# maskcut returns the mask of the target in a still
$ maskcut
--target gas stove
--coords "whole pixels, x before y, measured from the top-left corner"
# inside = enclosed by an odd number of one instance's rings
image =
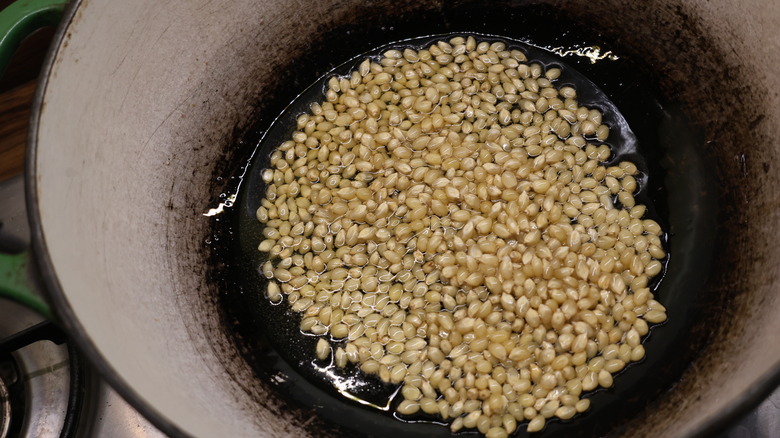
[[[34,437],[38,438],[77,437],[155,438],[165,436],[150,424],[105,383],[100,380],[82,360],[75,349],[62,339],[53,341],[44,335],[58,336],[57,330],[50,322],[41,321],[38,315],[16,304],[4,301],[0,305],[0,337],[21,333],[27,328],[32,336],[21,338],[22,343],[11,351],[0,351],[0,437]]]

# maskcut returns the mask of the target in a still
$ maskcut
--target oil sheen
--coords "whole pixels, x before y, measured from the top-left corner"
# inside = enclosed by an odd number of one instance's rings
[[[299,330],[300,315],[291,311],[285,300],[276,305],[265,299],[266,280],[259,271],[265,259],[256,246],[262,239],[262,227],[254,215],[266,191],[260,175],[274,149],[292,135],[297,116],[307,111],[311,103],[323,101],[328,78],[349,74],[367,57],[376,59],[388,49],[423,48],[436,41],[471,35],[482,41],[503,41],[509,49],[523,50],[530,62],[537,62],[546,68],[557,67],[563,71],[555,86],[572,85],[577,91],[579,104],[600,110],[611,132],[607,143],[613,151],[609,164],[630,160],[639,168],[637,202],[649,207],[647,215],[672,233],[665,236],[666,268],[652,282],[653,291],[669,310],[669,322],[653,329],[645,339],[646,359],[630,365],[615,376],[615,385],[607,390],[597,390],[583,397],[591,399],[591,409],[569,421],[551,420],[544,431],[544,436],[587,436],[601,433],[615,409],[628,413],[641,409],[642,403],[631,398],[638,394],[646,394],[650,385],[669,384],[679,370],[665,367],[664,360],[681,349],[677,335],[689,328],[682,315],[690,308],[692,297],[684,291],[695,286],[696,280],[682,267],[707,247],[700,243],[706,233],[702,213],[715,209],[705,199],[690,207],[706,171],[704,160],[693,146],[699,138],[678,107],[660,97],[651,80],[630,60],[597,44],[550,45],[539,42],[530,37],[519,40],[501,36],[458,32],[450,34],[430,35],[385,43],[368,52],[358,54],[326,74],[298,95],[270,126],[259,127],[248,140],[255,148],[229,204],[223,206],[215,232],[222,239],[212,248],[226,261],[223,282],[222,306],[228,319],[237,321],[235,328],[237,341],[260,378],[274,380],[280,393],[293,402],[314,409],[321,416],[353,432],[370,430],[371,436],[451,436],[449,429],[438,424],[438,419],[423,415],[399,421],[392,408],[400,402],[399,386],[382,382],[378,377],[364,374],[352,364],[343,369],[334,366],[331,360],[321,361],[313,357],[318,337]],[[688,162],[685,172],[674,166],[681,158]],[[674,232],[682,229],[698,230],[676,238]],[[519,424],[517,435],[523,437],[525,427]]]

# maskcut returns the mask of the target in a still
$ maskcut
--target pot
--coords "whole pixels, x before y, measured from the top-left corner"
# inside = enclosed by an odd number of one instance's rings
[[[224,307],[230,283],[214,279],[228,270],[210,243],[219,217],[203,215],[235,186],[234,176],[251,153],[251,133],[263,130],[297,93],[335,65],[378,45],[418,35],[470,31],[525,39],[527,27],[515,25],[529,16],[569,22],[587,46],[599,45],[630,60],[653,80],[653,88],[669,107],[666,133],[673,136],[655,164],[664,171],[669,223],[673,223],[669,271],[683,279],[669,295],[684,295],[691,305],[680,311],[669,305],[669,320],[686,321],[684,330],[674,334],[676,363],[643,373],[644,390],[605,398],[616,414],[603,416],[544,433],[622,436],[700,436],[710,434],[759,401],[780,382],[780,350],[775,348],[779,331],[780,248],[774,239],[780,220],[777,165],[780,159],[780,100],[776,70],[780,62],[780,40],[772,32],[780,26],[780,8],[772,1],[692,1],[490,2],[327,1],[290,4],[277,1],[190,2],[176,1],[109,2],[74,1],[66,10],[38,92],[29,141],[26,178],[35,260],[54,315],[104,377],[145,416],[171,436],[322,436],[378,433],[372,416],[343,418],[348,402],[327,397],[314,388],[293,402],[280,395],[290,374],[259,372]],[[675,133],[678,120],[694,128],[681,140]],[[675,153],[677,140],[692,146],[689,153]],[[660,329],[651,335],[648,345],[663,337]],[[611,94],[616,103],[627,97]],[[587,71],[588,59],[577,63]]]

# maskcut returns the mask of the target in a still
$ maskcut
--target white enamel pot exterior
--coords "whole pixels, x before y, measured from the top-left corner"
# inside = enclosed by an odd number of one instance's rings
[[[221,187],[216,178],[228,165],[236,139],[254,122],[253,113],[273,98],[311,43],[349,22],[381,22],[449,7],[447,3],[326,0],[316,2],[139,0],[135,1],[74,0],[52,51],[39,92],[32,128],[27,177],[36,253],[55,313],[103,375],[145,415],[169,435],[201,437],[320,436],[320,430],[305,421],[303,412],[280,401],[269,384],[257,380],[223,327],[208,272],[209,256],[204,244],[211,222],[202,214],[213,206]],[[701,96],[700,111],[727,118],[710,147],[722,179],[731,185],[724,197],[740,201],[727,211],[722,228],[732,274],[719,275],[716,288],[734,293],[710,329],[715,335],[673,387],[614,436],[694,436],[710,432],[722,421],[747,408],[776,385],[780,366],[780,246],[776,245],[780,219],[780,166],[780,84],[777,73],[780,62],[780,8],[775,0],[616,2],[551,2],[598,29],[630,53],[644,53],[650,65],[658,66],[661,83],[689,83],[685,97]],[[486,7],[515,8],[523,2],[486,3]],[[735,97],[734,87],[742,87],[744,103]],[[717,84],[729,85],[732,91],[717,93]]]

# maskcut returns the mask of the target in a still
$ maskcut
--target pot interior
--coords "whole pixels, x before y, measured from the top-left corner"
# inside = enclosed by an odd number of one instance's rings
[[[586,414],[567,421],[551,421],[544,430],[547,436],[603,435],[615,426],[617,418],[631,418],[675,382],[694,353],[690,348],[690,334],[697,318],[697,290],[701,290],[713,267],[711,234],[715,232],[716,195],[703,151],[698,148],[702,135],[686,121],[680,110],[657,95],[652,81],[638,65],[614,54],[598,62],[586,56],[569,59],[516,40],[503,40],[510,49],[522,49],[528,58],[549,68],[557,65],[564,71],[557,84],[575,86],[580,104],[601,110],[606,124],[612,127],[609,141],[615,154],[608,160],[611,166],[628,159],[641,168],[641,186],[636,198],[650,209],[648,215],[669,231],[668,245],[674,253],[664,274],[650,283],[656,297],[672,310],[669,322],[652,328],[652,342],[644,342],[648,357],[620,373],[619,385],[587,395],[592,407]],[[355,366],[342,369],[311,359],[318,338],[300,332],[301,315],[290,311],[287,305],[273,305],[264,295],[268,283],[261,271],[267,256],[257,250],[258,243],[264,239],[262,226],[255,215],[267,188],[260,175],[269,167],[270,153],[292,136],[298,115],[307,112],[310,102],[322,100],[324,81],[335,75],[349,75],[367,56],[378,56],[390,48],[426,48],[438,41],[451,39],[455,33],[405,40],[380,47],[336,67],[292,102],[269,128],[261,126],[245,143],[258,145],[238,189],[234,207],[221,215],[212,244],[215,260],[228,261],[228,268],[222,269],[221,302],[229,320],[239,322],[233,326],[246,359],[260,377],[278,373],[286,375],[287,383],[278,387],[282,394],[310,408],[323,405],[340,407],[320,413],[343,426],[358,431],[373,427],[376,436],[450,436],[449,429],[429,424],[436,421],[426,415],[403,417],[408,423],[399,422],[391,412],[382,411],[389,403],[392,412],[401,400],[397,385],[384,384],[377,378],[365,377]],[[512,22],[524,31],[523,40],[548,48],[572,46],[593,37],[583,28],[545,7],[528,8]],[[358,402],[345,402],[342,391],[376,406],[373,410]],[[616,102],[612,102],[588,77],[599,78]],[[327,47],[348,47],[347,41],[327,44]],[[565,40],[554,29],[567,28]],[[480,39],[493,42],[497,37],[478,35]],[[410,30],[420,24],[409,23]],[[340,54],[334,51],[333,58],[338,59]]]
[[[427,33],[474,32],[525,38],[543,21],[566,23],[566,33],[545,35],[544,46],[597,45],[616,51],[625,62],[592,64],[585,58],[570,58],[574,66],[604,89],[648,148],[650,175],[657,175],[659,209],[671,226],[671,261],[660,299],[669,298],[670,323],[649,336],[647,366],[656,350],[678,358],[645,375],[629,393],[603,392],[607,404],[620,405],[623,416],[597,422],[583,417],[581,435],[684,436],[707,431],[778,372],[780,352],[770,346],[779,328],[776,268],[780,252],[772,242],[778,219],[778,198],[771,188],[777,178],[778,98],[773,66],[778,65],[778,41],[752,29],[775,29],[780,17],[758,2],[736,6],[726,2],[650,2],[626,5],[600,0],[586,4],[499,2],[487,6],[478,2],[318,2],[306,6],[306,14],[282,2],[206,4],[199,7],[172,0],[145,4],[85,3],[76,8],[52,64],[40,105],[30,176],[38,248],[59,314],[90,355],[130,399],[167,432],[201,436],[321,436],[346,432],[323,418],[343,412],[337,403],[311,409],[281,397],[279,387],[293,375],[253,368],[252,330],[235,329],[235,315],[222,310],[241,291],[215,279],[231,269],[211,245],[228,216],[204,216],[236,182],[229,181],[253,149],[252,131],[265,128],[298,93],[333,66],[384,43]],[[686,326],[668,345],[662,341],[673,320]],[[629,105],[638,98],[655,99],[653,105]],[[672,307],[674,296],[682,297],[691,305]],[[602,67],[624,69],[602,74]]]

